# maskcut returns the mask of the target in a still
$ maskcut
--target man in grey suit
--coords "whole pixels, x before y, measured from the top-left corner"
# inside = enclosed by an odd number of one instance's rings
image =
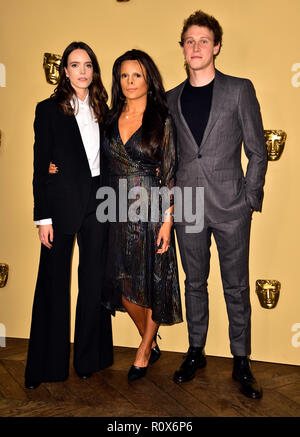
[[[209,273],[211,237],[213,234],[218,251],[222,281],[229,322],[230,349],[234,357],[232,377],[239,382],[242,393],[250,398],[262,398],[262,389],[252,374],[249,358],[251,351],[250,325],[251,311],[249,292],[249,248],[250,226],[253,211],[261,211],[263,196],[263,188],[267,166],[267,156],[260,110],[253,85],[249,80],[226,75],[215,69],[214,61],[220,50],[222,43],[222,29],[217,20],[201,11],[197,11],[184,21],[180,44],[182,47],[189,78],[167,93],[168,103],[177,131],[178,167],[175,184],[182,189],[186,187],[204,187],[204,226],[202,231],[197,233],[191,232],[184,221],[176,224],[176,232],[184,271],[186,275],[185,288],[186,310],[190,346],[184,361],[174,375],[174,381],[180,383],[190,380],[195,376],[196,369],[206,366],[206,359],[204,351],[208,325],[208,304],[207,281]],[[241,162],[241,150],[242,142],[248,161],[246,176],[243,172]]]

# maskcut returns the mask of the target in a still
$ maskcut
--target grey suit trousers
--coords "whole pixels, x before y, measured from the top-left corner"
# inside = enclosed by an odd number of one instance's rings
[[[176,225],[176,233],[180,251],[183,268],[186,276],[185,285],[185,291],[186,313],[190,345],[196,347],[205,347],[209,318],[207,282],[210,268],[210,256],[211,236],[214,236],[218,252],[225,300],[229,322],[229,333],[231,354],[243,356],[249,355],[251,351],[251,309],[249,293],[249,244],[251,220],[252,216],[249,209],[249,214],[243,215],[239,218],[231,221],[220,223],[209,223],[205,224],[203,231],[197,234],[193,233],[186,233],[185,226]]]

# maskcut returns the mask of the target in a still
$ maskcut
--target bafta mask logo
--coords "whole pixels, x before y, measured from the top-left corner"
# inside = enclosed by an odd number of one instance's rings
[[[280,130],[265,130],[264,133],[265,139],[268,155],[268,160],[270,161],[274,161],[279,160],[284,148],[287,136],[287,135],[284,131]]]
[[[45,73],[47,82],[50,84],[55,85],[58,83],[59,75],[59,69],[61,61],[61,56],[56,54],[46,53],[45,52],[43,62],[43,66]]]
[[[300,323],[294,323],[292,327],[291,331],[296,333],[292,336],[292,346],[296,348],[300,347]]]
[[[260,303],[263,308],[270,309],[274,308],[277,305],[279,298],[281,286],[280,282],[277,280],[257,280],[256,283],[256,292],[258,296],[259,300]]]
[[[295,73],[292,77],[291,82],[292,86],[296,88],[300,87],[300,63],[296,63],[292,65],[292,72],[296,72]]]
[[[3,263],[1,263],[0,266],[0,288],[4,287],[6,284],[8,277],[9,266],[7,264]]]

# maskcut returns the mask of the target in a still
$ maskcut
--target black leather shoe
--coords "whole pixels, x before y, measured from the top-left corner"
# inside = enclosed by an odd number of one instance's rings
[[[234,356],[234,363],[232,377],[237,381],[239,381],[241,385],[240,389],[241,393],[250,398],[254,399],[258,399],[262,398],[262,393],[263,393],[262,389],[260,385],[256,380],[252,373],[251,368],[250,361],[247,356]]]
[[[92,375],[92,373],[82,373],[76,372],[78,376],[82,379],[87,379],[91,377]]]
[[[150,365],[154,364],[160,357],[161,356],[161,352],[157,342],[157,338],[158,336],[160,340],[161,338],[161,337],[158,332],[158,328],[157,330],[153,340],[155,342],[156,346],[151,349],[151,353],[150,357],[149,362]]]
[[[37,388],[38,386],[39,388],[40,382],[30,381],[25,380],[25,386],[27,389],[31,389],[32,390]]]
[[[128,381],[132,382],[145,376],[147,371],[148,366],[144,367],[140,367],[132,365],[128,373]]]
[[[180,383],[188,381],[194,378],[197,369],[204,368],[206,365],[206,357],[204,352],[204,348],[200,347],[194,347],[190,346],[185,359],[180,368],[180,369],[175,372],[173,379],[176,383]]]
[[[157,344],[155,347],[151,349],[151,353],[150,357],[149,362],[150,365],[154,364],[160,357],[161,356],[161,352],[159,347]]]
[[[161,337],[158,332],[158,327],[157,330],[153,339],[154,343],[155,341],[155,345],[151,350],[151,354],[149,360],[149,364],[153,364],[160,358],[161,354],[161,352],[157,343],[157,338],[158,336],[161,340]]]

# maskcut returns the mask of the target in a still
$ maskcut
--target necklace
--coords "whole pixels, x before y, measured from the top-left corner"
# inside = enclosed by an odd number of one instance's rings
[[[132,113],[128,115],[123,114],[125,115],[124,116],[127,120],[130,119],[134,119],[138,118],[143,115],[144,111],[142,112],[136,113]]]

